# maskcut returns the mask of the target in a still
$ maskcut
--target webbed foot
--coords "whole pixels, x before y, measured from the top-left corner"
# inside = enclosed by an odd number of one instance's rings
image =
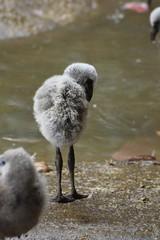
[[[89,196],[87,195],[83,195],[76,192],[72,194],[66,196],[67,198],[76,200],[86,198]]]
[[[50,202],[65,203],[71,202],[75,200],[74,198],[64,197],[66,196],[60,195],[62,196],[57,196],[53,198],[50,199]]]

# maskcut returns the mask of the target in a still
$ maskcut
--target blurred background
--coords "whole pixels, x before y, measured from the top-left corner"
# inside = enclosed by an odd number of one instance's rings
[[[88,127],[75,146],[76,158],[80,161],[92,161],[103,162],[108,159],[113,158],[120,160],[124,160],[133,155],[154,153],[158,159],[160,155],[160,138],[159,134],[160,128],[160,103],[159,99],[160,93],[160,47],[158,37],[155,45],[151,43],[150,38],[149,11],[141,14],[123,9],[123,5],[128,1],[110,0],[105,1],[99,0],[59,0],[23,0],[2,0],[0,4],[0,127],[0,139],[1,153],[8,148],[22,146],[31,154],[37,153],[37,161],[43,160],[53,164],[55,152],[53,147],[41,135],[33,116],[33,97],[38,87],[49,77],[56,74],[61,74],[68,65],[74,62],[84,62],[94,65],[99,75],[98,82],[94,90],[94,95],[90,107],[90,112],[88,120]],[[152,9],[160,5],[159,0],[153,0]]]

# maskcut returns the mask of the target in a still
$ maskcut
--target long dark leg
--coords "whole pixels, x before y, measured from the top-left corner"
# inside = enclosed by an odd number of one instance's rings
[[[72,200],[70,199],[69,199],[63,196],[62,192],[61,181],[62,172],[63,162],[62,156],[61,152],[59,148],[56,148],[56,153],[55,164],[57,173],[58,183],[58,188],[57,195],[56,197],[51,199],[51,202],[55,202],[64,203],[69,202]]]
[[[85,198],[89,195],[84,195],[78,194],[75,188],[74,177],[74,172],[75,162],[75,158],[74,149],[72,145],[69,150],[68,159],[68,165],[71,178],[71,195],[69,195],[69,197],[75,199],[80,199]]]

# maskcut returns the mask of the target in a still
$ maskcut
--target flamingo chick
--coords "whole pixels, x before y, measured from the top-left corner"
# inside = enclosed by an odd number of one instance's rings
[[[56,146],[56,153],[55,162],[58,179],[58,192],[56,197],[50,201],[57,202],[66,202],[87,197],[87,195],[82,195],[77,193],[74,182],[74,174],[75,158],[73,145],[78,139],[80,135],[86,127],[87,119],[87,115],[90,101],[92,97],[94,87],[98,76],[95,68],[91,65],[83,63],[73,63],[65,69],[63,75],[56,75],[46,80],[44,83],[37,91],[34,98],[34,115],[36,120],[39,125],[42,135],[52,144]],[[61,177],[63,162],[62,155],[60,149],[62,147],[66,147],[67,145],[69,147],[68,160],[68,165],[71,178],[71,194],[67,197],[63,196],[62,192],[61,183]]]
[[[155,8],[151,13],[150,16],[151,34],[151,41],[155,41],[156,36],[160,30],[160,7]]]
[[[39,177],[33,163],[30,155],[22,148],[18,148],[16,149],[11,149],[4,152],[3,155],[0,155],[0,238],[3,239],[6,237],[20,236],[22,234],[27,232],[37,224],[45,204],[45,193],[43,183]]]

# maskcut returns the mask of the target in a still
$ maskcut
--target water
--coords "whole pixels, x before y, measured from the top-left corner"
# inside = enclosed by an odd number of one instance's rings
[[[87,16],[73,24],[48,32],[27,38],[22,38],[0,41],[0,87],[0,127],[0,136],[1,152],[10,147],[24,146],[31,154],[37,151],[37,160],[44,160],[52,164],[54,156],[54,150],[50,144],[42,137],[34,120],[32,112],[33,101],[32,99],[37,88],[43,83],[45,79],[55,74],[61,74],[66,67],[73,62],[87,62],[94,65],[99,75],[99,79],[94,91],[94,96],[91,102],[89,119],[88,120],[88,127],[75,147],[77,160],[82,161],[95,161],[102,162],[109,158],[112,153],[119,150],[122,146],[143,137],[142,148],[145,144],[145,139],[150,139],[148,146],[150,151],[155,150],[157,158],[159,155],[159,143],[160,139],[156,135],[156,131],[160,130],[159,115],[160,103],[159,99],[160,91],[160,73],[159,69],[160,61],[160,47],[158,43],[154,45],[150,42],[149,32],[150,28],[149,23],[149,13],[145,14],[138,14],[121,10],[119,2],[115,1],[114,3],[104,3],[103,10],[99,13],[93,15]]]

